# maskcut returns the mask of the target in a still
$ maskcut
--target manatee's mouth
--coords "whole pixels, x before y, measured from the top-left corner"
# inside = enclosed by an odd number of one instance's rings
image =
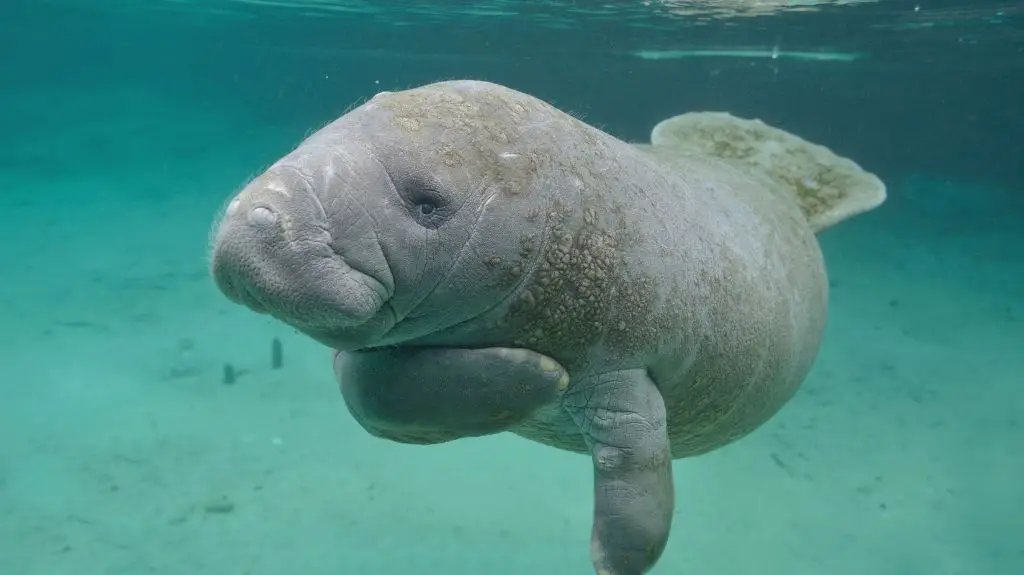
[[[390,296],[382,283],[350,266],[325,243],[309,241],[287,243],[267,253],[260,249],[259,242],[244,239],[219,241],[213,251],[212,275],[220,291],[231,300],[256,312],[270,315],[302,331],[312,330],[317,332],[356,329],[372,320],[387,306]]]
[[[332,247],[323,207],[297,173],[290,178],[282,193],[273,181],[258,183],[251,192],[243,191],[229,206],[216,232],[211,252],[211,273],[218,288],[227,298],[256,312],[271,316],[329,345],[348,343],[346,347],[365,337],[364,330],[378,331],[393,321],[394,314],[388,311],[392,295],[384,283],[354,268]]]

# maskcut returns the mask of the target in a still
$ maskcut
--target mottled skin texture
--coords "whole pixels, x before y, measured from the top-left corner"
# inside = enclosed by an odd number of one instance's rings
[[[528,95],[484,82],[452,81],[377,96],[317,132],[246,187],[228,207],[214,239],[212,269],[219,288],[233,300],[280,319],[339,352],[334,363],[350,410],[370,432],[402,442],[431,443],[506,430],[551,446],[592,455],[595,472],[595,512],[592,559],[601,575],[639,575],[655,564],[667,540],[674,502],[670,460],[714,450],[754,430],[779,410],[807,374],[818,349],[826,318],[827,280],[819,247],[798,206],[765,192],[759,181],[717,163],[681,158],[627,144]],[[465,369],[439,368],[424,351],[413,371],[388,369],[396,347],[472,357]],[[504,389],[529,379],[521,394],[472,393],[474,389]],[[437,418],[431,410],[451,400],[466,406]],[[501,413],[494,419],[459,416],[469,409]]]

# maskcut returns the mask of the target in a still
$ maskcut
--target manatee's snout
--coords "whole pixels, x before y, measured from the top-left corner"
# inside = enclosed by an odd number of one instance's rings
[[[301,330],[322,333],[361,325],[375,315],[387,297],[379,283],[351,268],[333,248],[327,217],[310,181],[296,170],[278,167],[272,169],[249,184],[229,204],[214,236],[211,254],[211,271],[216,285],[228,298],[255,311],[268,314]]]

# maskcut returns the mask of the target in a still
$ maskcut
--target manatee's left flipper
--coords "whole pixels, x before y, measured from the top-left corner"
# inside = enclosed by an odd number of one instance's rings
[[[502,432],[524,421],[539,408],[556,401],[568,385],[569,377],[565,369],[554,359],[530,350],[514,348],[490,348],[474,349],[431,347],[407,348],[402,347],[364,351],[335,353],[334,370],[349,411],[366,430],[376,436],[404,443],[429,444]]]
[[[660,391],[643,370],[629,370],[600,375],[577,382],[563,399],[563,404],[583,433],[592,451],[595,476],[595,505],[590,555],[598,575],[640,575],[647,572],[659,558],[667,543],[674,509],[674,492],[671,468],[671,454],[667,432],[666,409]]]

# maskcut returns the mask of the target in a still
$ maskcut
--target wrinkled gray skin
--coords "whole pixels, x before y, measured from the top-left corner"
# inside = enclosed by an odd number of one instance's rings
[[[227,208],[214,238],[211,271],[220,290],[234,301],[276,318],[336,350],[335,366],[349,410],[370,433],[400,442],[431,443],[506,431],[562,449],[591,454],[595,473],[595,507],[591,556],[600,575],[638,575],[652,568],[665,547],[675,506],[670,460],[709,451],[747,434],[771,417],[791,396],[813,363],[825,323],[827,286],[819,247],[798,208],[776,199],[741,174],[696,161],[667,162],[581,122],[531,96],[481,81],[449,81],[377,96],[320,130],[246,186]]]

